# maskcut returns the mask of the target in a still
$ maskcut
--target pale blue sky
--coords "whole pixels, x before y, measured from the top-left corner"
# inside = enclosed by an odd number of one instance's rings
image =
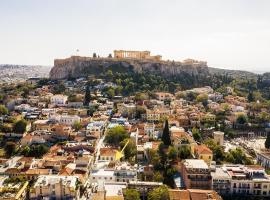
[[[76,53],[76,49],[80,50],[79,55],[91,56],[94,51],[105,57],[115,49],[142,50],[149,50],[154,54],[160,54],[166,59],[182,60],[186,58],[193,58],[208,61],[209,66],[214,67],[260,71],[270,71],[270,1],[265,0],[134,0],[0,0],[0,63],[11,64],[30,64],[53,65],[54,58],[64,58]]]

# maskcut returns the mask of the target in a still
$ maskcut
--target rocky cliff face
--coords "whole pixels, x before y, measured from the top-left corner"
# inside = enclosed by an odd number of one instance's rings
[[[124,72],[131,71],[139,73],[152,73],[159,74],[165,77],[175,76],[183,72],[196,75],[198,74],[207,75],[209,74],[208,68],[206,62],[202,62],[191,60],[184,62],[158,61],[138,60],[122,59],[124,60],[109,58],[91,58],[85,57],[73,56],[66,59],[56,59],[54,63],[54,67],[50,70],[50,79],[64,79],[69,77],[76,78],[86,76],[93,74],[97,75],[110,69],[114,72]]]

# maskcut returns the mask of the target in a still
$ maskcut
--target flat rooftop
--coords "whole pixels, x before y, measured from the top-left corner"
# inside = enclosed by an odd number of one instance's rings
[[[211,175],[213,179],[218,179],[220,178],[225,179],[229,179],[230,177],[227,171],[227,170],[222,167],[217,167],[215,172],[211,172]]]
[[[205,161],[204,160],[196,159],[187,159],[184,161],[184,165],[188,168],[201,169],[209,169],[209,168]]]
[[[101,169],[97,170],[94,170],[91,172],[91,176],[113,176],[114,174],[114,170],[108,170]]]
[[[121,183],[117,182],[115,183],[106,183],[104,184],[104,188],[106,192],[106,196],[116,196],[123,195],[122,190],[123,188],[124,190],[127,186],[127,184],[125,183]]]

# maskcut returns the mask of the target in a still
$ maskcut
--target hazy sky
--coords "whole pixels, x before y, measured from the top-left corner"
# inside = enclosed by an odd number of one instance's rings
[[[270,71],[270,0],[265,0],[142,0],[0,0],[0,64],[30,64],[53,65],[54,58],[64,58],[76,53],[76,49],[80,50],[79,55],[91,56],[94,51],[105,57],[115,49],[140,50],[149,50],[154,54],[161,54],[164,59],[182,60],[186,58],[192,58],[208,61],[209,66],[222,68],[241,69],[256,71]]]

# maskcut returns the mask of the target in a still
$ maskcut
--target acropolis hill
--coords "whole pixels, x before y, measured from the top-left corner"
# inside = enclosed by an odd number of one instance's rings
[[[183,62],[169,61],[164,61],[160,55],[156,55],[152,56],[149,51],[135,51],[115,50],[113,57],[91,57],[71,56],[70,58],[60,59],[54,59],[54,66],[50,72],[50,79],[64,79],[69,77],[76,78],[89,75],[101,73],[109,69],[115,72],[122,72],[133,71],[137,73],[146,73],[148,72],[158,74],[165,77],[175,76],[181,73],[185,73],[197,75],[198,74],[202,74],[206,75],[209,74],[207,63],[202,61],[198,61],[191,59],[184,60]]]

